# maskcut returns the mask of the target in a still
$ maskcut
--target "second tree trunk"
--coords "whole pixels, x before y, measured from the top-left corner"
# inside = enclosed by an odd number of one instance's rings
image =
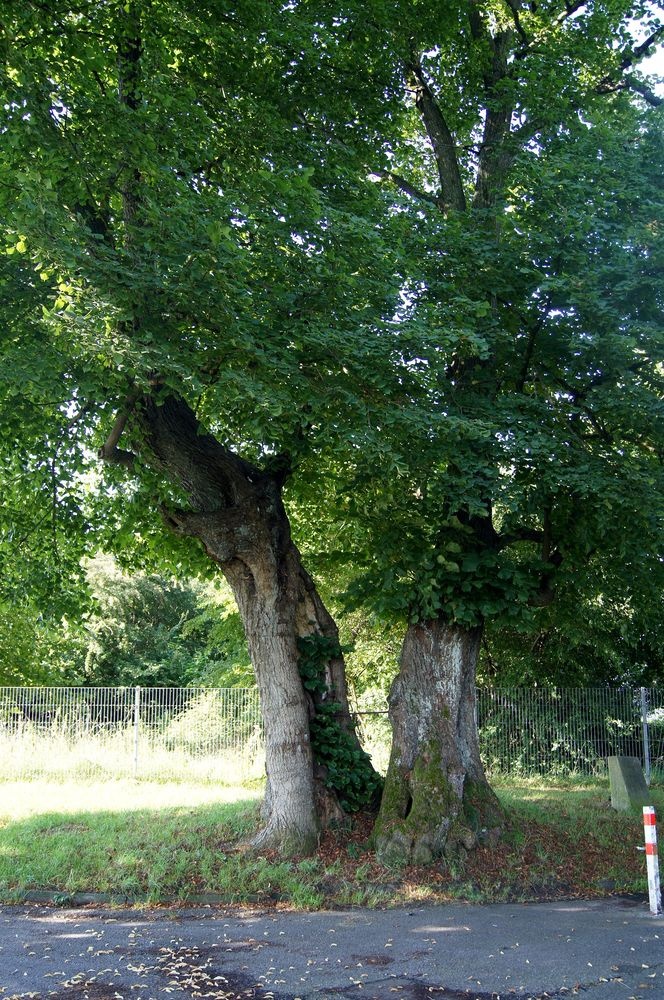
[[[390,718],[393,729],[392,751],[379,815],[374,832],[374,842],[379,859],[388,864],[426,864],[441,856],[453,857],[483,842],[489,843],[498,839],[503,812],[485,777],[479,753],[475,712],[475,680],[482,628],[464,629],[439,619],[409,627],[404,640],[399,673],[390,692]]]

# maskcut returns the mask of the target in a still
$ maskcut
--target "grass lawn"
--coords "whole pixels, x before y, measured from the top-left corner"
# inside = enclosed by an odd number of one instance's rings
[[[643,842],[642,817],[615,813],[610,807],[608,787],[597,782],[584,784],[502,783],[495,788],[510,817],[510,826],[497,848],[473,850],[463,862],[420,868],[387,869],[377,865],[368,845],[372,818],[359,814],[343,829],[326,832],[317,857],[285,862],[272,855],[255,857],[242,853],[237,844],[257,825],[260,788],[125,782],[86,783],[0,782],[0,902],[17,902],[32,890],[51,890],[65,903],[76,893],[105,893],[139,903],[187,902],[212,893],[221,902],[264,906],[277,904],[303,908],[356,905],[380,905],[458,899],[473,901],[550,899],[647,890],[644,854],[636,850]],[[660,816],[664,814],[664,789],[653,789],[652,800]]]

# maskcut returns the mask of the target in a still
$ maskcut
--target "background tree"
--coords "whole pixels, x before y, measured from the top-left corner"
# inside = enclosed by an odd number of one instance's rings
[[[656,571],[647,579],[639,572],[616,573],[611,560],[603,554],[578,565],[574,579],[558,580],[555,601],[543,608],[535,608],[519,622],[501,625],[500,619],[487,623],[478,673],[479,683],[501,687],[532,685],[566,687],[633,686],[656,686],[662,681],[661,632],[661,581]],[[654,571],[653,556],[648,556],[645,564]]]
[[[203,684],[252,685],[254,680],[239,616],[227,587],[213,588],[194,581],[177,581],[154,574],[122,572],[110,556],[98,556],[87,565],[87,576],[92,596],[92,609],[84,621],[85,658],[76,671],[70,670],[70,684],[78,674],[78,682],[90,686],[180,687]]]

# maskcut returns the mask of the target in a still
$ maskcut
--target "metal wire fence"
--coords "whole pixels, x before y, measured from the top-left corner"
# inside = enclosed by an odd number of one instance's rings
[[[641,760],[648,778],[664,779],[664,688],[523,688],[519,689],[477,688],[477,717],[481,758],[489,776],[537,777],[602,776],[606,774],[606,757],[616,755],[635,756]],[[357,713],[364,742],[379,770],[385,771],[388,763],[391,734],[385,705],[374,697],[360,703]]]
[[[0,687],[0,777],[5,779],[33,777],[132,777],[157,780],[240,781],[260,776],[264,769],[263,734],[257,690],[233,688],[106,688]]]
[[[0,687],[0,780],[39,777],[125,778],[233,782],[259,777],[264,771],[264,745],[258,693],[255,688],[120,688]],[[602,775],[607,756],[616,754],[640,757],[648,774],[664,779],[664,689],[482,689],[478,689],[477,707],[481,754],[489,775],[536,776]],[[365,699],[356,706],[360,733],[379,770],[386,771],[391,735],[385,700],[371,703]]]
[[[477,694],[477,711],[481,755],[487,772],[494,775],[537,776],[597,775],[605,773],[607,756],[619,755],[641,758],[647,776],[664,777],[664,689],[651,688],[493,689],[479,688]]]

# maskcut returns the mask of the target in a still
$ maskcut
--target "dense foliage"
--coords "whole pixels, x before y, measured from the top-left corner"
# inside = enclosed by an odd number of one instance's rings
[[[405,142],[394,146],[399,167],[394,198],[410,221],[409,276],[400,318],[400,345],[412,384],[400,416],[380,426],[392,447],[384,464],[368,464],[362,451],[336,477],[336,492],[325,509],[334,521],[341,564],[364,565],[365,574],[350,587],[357,602],[370,601],[381,615],[423,621],[442,615],[467,628],[494,617],[505,624],[534,628],[557,588],[583,594],[588,608],[622,601],[628,616],[638,616],[645,602],[657,616],[662,582],[662,330],[661,237],[664,215],[660,116],[610,91],[605,75],[611,71],[599,32],[614,30],[596,5],[578,13],[549,40],[556,64],[537,49],[520,55],[521,34],[505,28],[504,42],[518,62],[495,63],[496,79],[489,86],[469,30],[459,38],[455,20],[422,25],[422,63],[404,68],[422,99],[403,104]],[[455,211],[445,211],[451,174],[435,144],[422,93],[439,118],[452,123],[460,184]],[[491,104],[491,85],[508,122],[493,140],[505,162],[499,172],[477,146],[483,105]],[[467,76],[450,78],[446,67],[459,60]],[[498,47],[500,30],[485,28],[487,38]],[[412,146],[425,151],[418,161]]]
[[[22,603],[0,613],[0,685],[132,686],[153,687],[184,686],[252,686],[254,680],[242,626],[232,598],[226,586],[203,584],[195,580],[179,581],[155,574],[123,572],[110,556],[97,556],[85,565],[86,599],[74,617],[55,620]]]
[[[80,673],[83,684],[93,686],[126,686],[159,687],[219,684],[225,686],[252,683],[253,679],[237,611],[227,590],[213,591],[192,581],[181,583],[153,574],[123,574],[108,557],[96,559],[89,564],[88,573],[94,608],[85,621],[85,659]]]

